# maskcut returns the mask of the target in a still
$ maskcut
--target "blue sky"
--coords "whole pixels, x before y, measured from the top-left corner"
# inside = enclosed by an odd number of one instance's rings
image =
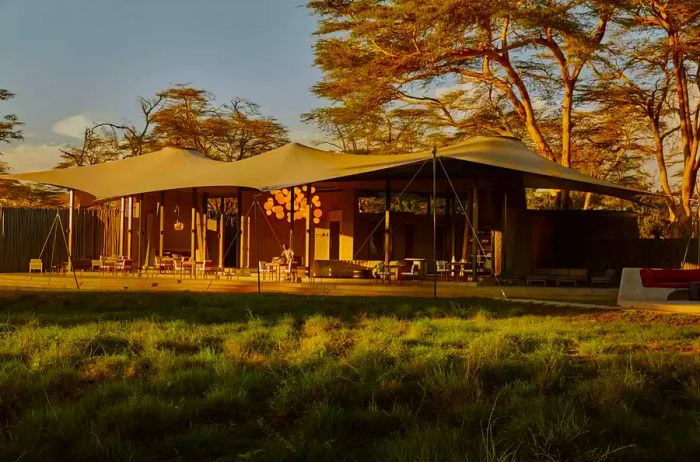
[[[55,164],[59,146],[77,142],[85,125],[95,121],[138,121],[137,96],[150,96],[172,84],[185,83],[211,91],[220,103],[236,96],[246,97],[261,105],[265,114],[275,116],[289,128],[291,138],[309,143],[317,131],[300,121],[300,114],[322,104],[310,93],[310,88],[322,75],[313,66],[314,19],[299,0],[0,0],[0,86],[17,94],[13,100],[0,104],[0,114],[15,113],[24,122],[25,142],[0,146],[4,160],[16,171],[50,168]]]

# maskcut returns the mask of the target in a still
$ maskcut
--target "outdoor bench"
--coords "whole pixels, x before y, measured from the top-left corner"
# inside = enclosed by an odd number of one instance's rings
[[[526,285],[529,286],[538,283],[545,285],[549,282],[553,283],[559,286],[563,284],[571,284],[576,286],[580,283],[585,283],[588,278],[588,271],[584,268],[536,268],[533,274],[526,276]]]

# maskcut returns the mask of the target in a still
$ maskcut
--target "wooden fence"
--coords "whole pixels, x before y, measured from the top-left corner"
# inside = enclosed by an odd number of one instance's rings
[[[42,258],[45,269],[67,261],[66,241],[62,235],[64,232],[67,240],[68,216],[68,209],[0,208],[0,272],[26,272],[30,258]],[[95,259],[102,255],[118,255],[119,229],[119,214],[117,210],[104,208],[106,209],[79,209],[74,211],[73,259]],[[52,226],[57,219],[57,213],[60,218],[60,224],[56,232],[52,232]]]

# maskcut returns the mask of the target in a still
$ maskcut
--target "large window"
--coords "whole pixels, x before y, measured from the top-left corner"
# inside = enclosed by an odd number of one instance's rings
[[[391,194],[390,211],[395,212],[411,213],[418,215],[426,215],[431,213],[430,194],[409,192],[402,195],[397,192]],[[383,213],[385,210],[385,192],[361,192],[358,197],[358,209],[360,213]],[[436,202],[437,210],[437,214],[444,215],[446,208],[446,199],[443,197],[438,197]]]

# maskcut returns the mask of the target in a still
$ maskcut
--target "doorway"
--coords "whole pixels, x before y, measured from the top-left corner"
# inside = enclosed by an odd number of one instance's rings
[[[329,260],[338,260],[340,253],[340,221],[329,221]]]
[[[412,222],[405,225],[404,240],[404,257],[415,257],[414,246],[415,226]]]

